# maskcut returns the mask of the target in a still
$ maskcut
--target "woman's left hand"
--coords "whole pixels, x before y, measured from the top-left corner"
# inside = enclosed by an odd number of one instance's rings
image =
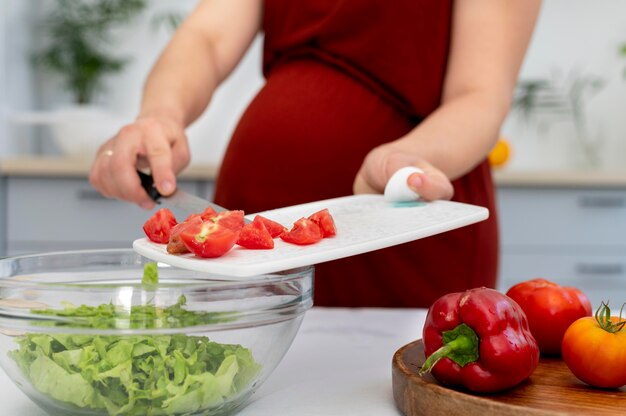
[[[413,166],[421,169],[424,173],[412,173],[407,180],[407,185],[425,200],[448,200],[452,198],[454,191],[452,184],[444,173],[419,156],[403,152],[390,145],[383,145],[372,150],[366,157],[354,181],[353,190],[355,194],[372,193],[383,193],[387,182],[394,173],[402,167]]]

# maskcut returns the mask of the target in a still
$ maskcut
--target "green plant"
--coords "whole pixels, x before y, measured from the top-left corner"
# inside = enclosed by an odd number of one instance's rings
[[[577,71],[572,71],[565,80],[558,76],[551,79],[538,79],[520,80],[517,85],[516,91],[512,104],[512,110],[520,115],[523,122],[535,125],[539,134],[546,135],[554,123],[568,121],[573,123],[576,137],[585,157],[592,166],[598,165],[599,161],[598,151],[602,141],[598,137],[594,138],[589,129],[586,108],[588,101],[605,87],[605,82],[602,78],[593,75],[581,74]]]
[[[102,87],[103,78],[108,74],[120,72],[128,62],[128,59],[112,55],[104,46],[111,43],[111,33],[114,28],[129,22],[145,8],[146,0],[56,0],[55,5],[45,19],[42,26],[46,30],[48,42],[46,46],[34,54],[34,62],[38,65],[64,76],[67,87],[71,90],[75,103],[83,104],[91,102],[96,91]]]

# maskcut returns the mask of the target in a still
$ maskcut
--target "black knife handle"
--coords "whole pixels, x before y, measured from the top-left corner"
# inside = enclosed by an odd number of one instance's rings
[[[148,194],[152,200],[158,203],[162,196],[154,185],[154,180],[152,176],[138,170],[137,173],[138,174],[143,188]]]

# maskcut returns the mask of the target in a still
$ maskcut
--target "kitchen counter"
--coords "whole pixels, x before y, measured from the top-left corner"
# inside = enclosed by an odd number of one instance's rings
[[[253,396],[251,402],[240,412],[239,416],[325,416],[352,416],[398,416],[402,413],[396,407],[392,396],[391,363],[394,352],[407,343],[420,338],[426,314],[424,309],[328,308],[313,307],[306,315],[292,346],[275,371]],[[4,416],[45,416],[44,412],[28,399],[9,379],[4,372],[0,372],[0,414]]]
[[[494,180],[497,186],[516,187],[555,187],[620,188],[626,188],[626,171],[578,170],[530,170],[526,171],[520,170],[494,169]],[[34,177],[41,176],[86,178],[91,164],[91,160],[81,159],[69,159],[58,157],[14,157],[0,159],[0,176],[25,176]],[[204,180],[214,180],[220,167],[215,164],[192,164],[181,173],[180,178]]]
[[[504,187],[567,188],[626,188],[626,171],[606,171],[598,170],[594,171],[576,170],[552,171],[543,171],[539,170],[525,171],[494,170],[493,177],[497,186]]]
[[[92,160],[82,159],[72,159],[57,157],[17,157],[0,159],[0,176],[41,177],[66,177],[85,178],[88,176]],[[181,173],[180,177],[186,179],[211,180],[216,177],[218,169],[218,165],[202,164],[191,164]]]

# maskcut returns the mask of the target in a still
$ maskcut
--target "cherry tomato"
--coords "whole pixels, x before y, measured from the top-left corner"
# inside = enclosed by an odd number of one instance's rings
[[[585,317],[577,320],[565,332],[562,345],[562,357],[567,366],[578,379],[592,386],[602,388],[617,388],[626,385],[626,330],[624,326],[626,322],[622,317],[611,316],[609,307],[603,303],[596,312],[595,317]]]
[[[239,239],[237,240],[237,244],[249,249],[272,249],[274,246],[274,240],[261,219],[260,220],[258,215],[251,223],[244,225],[239,235]]]
[[[328,209],[323,209],[307,217],[314,222],[319,226],[322,231],[324,238],[336,236],[336,227],[333,219]]]
[[[301,218],[295,222],[291,230],[282,234],[280,238],[286,242],[301,245],[306,245],[315,243],[319,241],[323,238],[323,233],[319,226],[314,222],[306,218]]]
[[[169,241],[171,229],[178,223],[173,213],[168,208],[162,208],[155,212],[143,225],[143,229],[148,238],[153,242],[165,244]]]
[[[591,303],[585,294],[575,287],[564,287],[544,279],[533,279],[513,285],[505,294],[516,301],[526,313],[531,331],[539,345],[542,354],[551,355],[557,355],[561,353],[561,345],[563,336],[569,325],[579,318],[592,315]]]
[[[180,237],[187,249],[199,257],[210,258],[222,256],[230,250],[234,245],[238,238],[239,233],[219,223],[209,220],[198,224],[193,224],[185,229],[180,233]]]
[[[194,224],[201,224],[203,221],[199,214],[192,214],[183,222],[178,224],[171,229],[170,234],[170,238],[167,245],[167,252],[171,254],[181,254],[189,252],[189,251],[181,240],[180,235],[185,229]]]
[[[270,234],[272,238],[278,237],[282,234],[288,229],[281,224],[275,221],[269,219],[260,215],[256,215],[253,221],[262,221],[265,226],[267,230]]]

